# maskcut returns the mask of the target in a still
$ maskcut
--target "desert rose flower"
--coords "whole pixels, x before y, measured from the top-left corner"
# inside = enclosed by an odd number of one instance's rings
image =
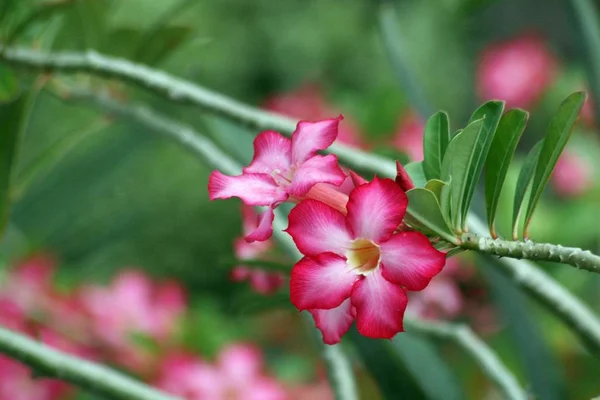
[[[258,135],[254,142],[254,157],[250,165],[243,169],[243,174],[238,176],[227,176],[217,171],[211,173],[208,186],[210,200],[238,197],[248,206],[268,206],[261,216],[257,228],[245,238],[249,241],[262,241],[268,239],[272,233],[273,209],[285,201],[298,202],[306,196],[316,183],[328,183],[339,186],[347,177],[340,168],[335,155],[318,155],[317,151],[324,150],[334,142],[338,133],[340,118],[312,122],[300,121],[290,140],[277,132],[265,131]]]
[[[408,111],[401,119],[393,139],[393,145],[400,150],[406,153],[411,161],[418,161],[423,159],[423,138],[425,125],[422,119],[413,111]]]
[[[480,99],[485,100],[497,99],[506,101],[508,107],[520,107],[528,109],[538,100],[544,91],[554,80],[557,62],[545,43],[540,37],[533,35],[525,35],[504,42],[495,44],[484,50],[481,54],[477,68],[477,89]]]
[[[556,192],[560,195],[566,197],[571,197],[580,195],[592,186],[592,171],[591,167],[586,160],[567,150],[562,154],[557,162],[551,177],[551,181]]]
[[[305,200],[291,211],[287,231],[304,257],[293,268],[290,281],[291,301],[300,310],[310,310],[326,344],[338,343],[355,318],[360,334],[374,338],[390,338],[403,329],[403,317],[407,302],[406,290],[415,291],[424,289],[432,278],[441,271],[445,262],[445,255],[434,248],[423,234],[411,231],[395,232],[406,214],[407,196],[393,180],[376,178],[371,182],[359,186],[350,193],[346,215],[321,202],[311,199]]]

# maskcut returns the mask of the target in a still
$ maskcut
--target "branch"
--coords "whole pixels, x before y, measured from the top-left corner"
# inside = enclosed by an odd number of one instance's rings
[[[73,91],[68,93],[68,100],[82,100],[93,103],[99,108],[110,114],[131,119],[143,125],[150,130],[176,142],[196,156],[206,165],[231,175],[240,174],[242,169],[239,164],[210,140],[202,136],[190,127],[159,115],[154,111],[148,108],[140,106],[128,106],[117,102],[108,97],[95,95],[84,91]],[[323,358],[325,359],[331,384],[338,400],[356,400],[358,397],[350,363],[340,346],[326,346],[321,343]],[[286,252],[293,258],[300,258],[301,256],[290,236],[283,232],[287,225],[285,216],[276,210],[273,225],[273,235]]]
[[[45,53],[25,49],[0,47],[0,58],[13,64],[44,70],[57,70],[63,72],[89,72],[132,82],[163,95],[174,100],[185,100],[240,123],[258,129],[271,129],[290,134],[295,125],[293,120],[260,110],[159,71],[121,59],[104,56],[97,53]],[[532,263],[504,258],[497,264],[519,285],[550,309],[586,343],[592,347],[596,354],[600,354],[600,322],[588,307]],[[365,170],[382,176],[395,177],[395,168],[390,160],[345,146],[334,144],[330,148],[344,163],[358,170]],[[482,235],[486,235],[483,222],[474,215],[470,214],[471,231]]]
[[[469,234],[463,234],[461,238],[462,242],[459,247],[466,249],[473,250],[481,253],[505,257],[535,261],[543,261],[558,262],[574,266],[574,267],[596,273],[600,273],[600,256],[593,254],[588,250],[583,250],[579,248],[567,247],[546,243],[535,243],[531,241],[515,241],[496,239]]]
[[[36,341],[22,335],[0,327],[0,351],[34,368],[35,371],[49,377],[58,378],[112,399],[125,400],[176,400],[176,397],[169,396],[103,366],[95,364],[85,360],[56,351]]]
[[[426,322],[417,320],[410,318],[405,318],[404,324],[408,331],[435,338],[440,339],[452,340],[471,356],[491,381],[493,381],[504,394],[506,399],[517,400],[526,400],[528,397],[527,393],[521,388],[517,380],[485,342],[480,339],[467,325],[437,322]]]

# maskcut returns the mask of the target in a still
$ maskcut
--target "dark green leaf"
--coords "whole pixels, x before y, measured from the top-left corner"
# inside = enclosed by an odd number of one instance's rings
[[[468,189],[470,177],[469,175],[470,167],[474,161],[477,145],[484,123],[484,118],[470,123],[465,129],[453,138],[448,147],[442,166],[442,181],[448,182],[448,186],[444,187],[442,191],[442,208],[447,216],[451,217],[451,225],[455,230],[460,231],[462,227],[462,221],[464,200]]]
[[[358,333],[355,327],[350,327],[349,336],[354,344],[358,354],[366,368],[377,384],[384,398],[389,400],[400,399],[409,399],[413,400],[426,399],[427,397],[422,387],[413,379],[411,373],[394,350],[390,341],[371,339],[363,336]]]
[[[462,212],[460,219],[464,231],[466,228],[466,217],[471,205],[476,186],[479,180],[498,126],[500,120],[505,106],[504,101],[489,101],[478,108],[473,114],[469,123],[479,120],[483,118],[483,126],[476,142],[473,152],[472,161],[469,165],[465,190],[463,197]]]
[[[525,128],[528,118],[528,112],[518,109],[513,109],[503,115],[498,126],[496,134],[492,143],[492,147],[487,159],[485,166],[485,194],[489,228],[493,238],[497,236],[495,230],[495,218],[500,196],[508,170],[510,164],[513,158],[516,147]]]
[[[429,118],[425,127],[424,134],[423,145],[424,155],[423,168],[425,175],[428,180],[441,178],[442,163],[444,155],[450,141],[449,120],[447,113],[440,111]]]
[[[498,309],[515,347],[515,353],[523,366],[532,390],[535,398],[553,400],[558,400],[567,398],[564,373],[557,359],[553,354],[536,320],[532,318],[533,314],[522,291],[514,285],[511,281],[489,262],[483,262],[482,270],[490,288],[493,300]]]
[[[0,104],[0,125],[2,128],[2,133],[0,136],[0,233],[3,233],[8,219],[10,204],[10,185],[17,154],[17,150],[23,119],[22,117],[25,111],[26,96],[21,96],[10,103]]]
[[[406,192],[409,200],[406,219],[408,223],[425,231],[436,235],[442,237],[450,242],[454,242],[456,240],[453,233],[446,220],[442,214],[439,203],[433,192],[427,189],[421,188],[416,188]]]
[[[528,238],[528,227],[533,213],[555,166],[571,134],[573,127],[577,120],[586,98],[585,92],[576,92],[567,97],[561,104],[558,110],[551,120],[536,166],[535,173],[533,180],[531,193],[525,219],[524,230],[524,237]]]
[[[411,372],[415,381],[418,382],[425,393],[427,398],[432,399],[464,399],[465,395],[462,391],[456,376],[450,367],[440,355],[438,350],[434,344],[428,339],[412,333],[406,332],[396,335],[392,341],[393,347],[405,364],[407,369]]]
[[[534,169],[544,142],[543,139],[533,147],[525,159],[517,180],[513,205],[513,211],[512,230],[513,240],[517,240],[518,236],[517,232],[518,228],[518,223],[521,215],[526,193],[532,178]]]
[[[19,82],[12,69],[0,64],[0,103],[10,102],[16,99],[20,92]]]
[[[412,180],[415,187],[420,188],[424,187],[427,181],[425,177],[422,165],[422,162],[412,162],[404,166],[406,171]]]

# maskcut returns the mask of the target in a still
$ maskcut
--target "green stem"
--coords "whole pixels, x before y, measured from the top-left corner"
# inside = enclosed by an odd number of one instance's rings
[[[424,322],[409,318],[405,318],[404,324],[408,332],[413,332],[438,339],[447,340],[451,340],[461,347],[482,369],[489,379],[493,381],[504,394],[504,398],[514,400],[526,400],[528,397],[527,393],[521,388],[517,380],[485,342],[480,339],[467,325],[436,322]]]
[[[72,383],[108,398],[122,400],[176,400],[176,397],[169,396],[153,389],[146,385],[124,376],[106,367],[89,362],[57,351],[22,335],[0,327],[0,352],[1,352],[32,367],[36,373],[46,377],[58,378]]]
[[[586,270],[591,272],[600,273],[600,256],[593,254],[588,250],[583,250],[579,248],[567,247],[546,243],[535,243],[531,241],[514,241],[482,237],[472,234],[463,234],[461,238],[462,242],[460,247],[486,254],[519,259],[525,259],[533,261],[543,261],[558,262],[570,265],[580,269]]]
[[[290,134],[295,126],[296,121],[254,108],[222,95],[156,70],[121,59],[104,56],[95,52],[81,53],[46,53],[18,48],[6,48],[0,54],[0,59],[20,66],[46,70],[57,70],[61,72],[90,72],[94,74],[112,77],[137,84],[173,100],[190,102],[222,116],[259,130],[266,129],[278,130],[282,133]],[[600,322],[587,306],[532,263],[504,258],[498,263],[514,282],[522,287],[552,311],[586,343],[590,344],[600,353]],[[395,166],[391,160],[345,146],[335,144],[330,147],[331,152],[337,154],[341,161],[359,171],[368,171],[384,177],[395,177]],[[482,235],[486,234],[485,224],[478,218],[470,214],[470,231]],[[226,173],[230,174],[222,164],[219,168]],[[476,231],[480,226],[485,229]]]

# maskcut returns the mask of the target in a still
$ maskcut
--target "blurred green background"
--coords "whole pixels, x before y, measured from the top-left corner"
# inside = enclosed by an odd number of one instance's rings
[[[193,156],[132,122],[112,119],[84,105],[66,104],[45,89],[35,90],[45,78],[32,71],[0,66],[5,96],[13,94],[12,79],[30,96],[31,105],[16,176],[23,188],[15,194],[8,230],[0,249],[6,262],[41,248],[53,252],[61,261],[61,278],[68,282],[107,280],[125,266],[140,266],[154,276],[176,278],[186,285],[199,316],[197,336],[201,350],[209,355],[226,341],[242,337],[267,341],[256,323],[266,316],[260,311],[269,304],[242,284],[232,284],[223,262],[232,258],[232,242],[241,232],[237,200],[209,202],[206,188],[208,172]],[[395,133],[400,119],[411,109],[410,96],[399,86],[380,37],[378,1],[306,0],[36,0],[2,1],[5,6],[0,23],[0,38],[19,46],[47,50],[96,51],[145,63],[259,107],[273,95],[292,92],[305,84],[317,85],[335,109],[356,120],[365,139],[382,152]],[[514,183],[523,154],[542,136],[551,114],[568,93],[586,87],[582,45],[564,0],[405,0],[394,2],[405,59],[416,72],[416,81],[433,110],[448,110],[454,129],[463,125],[479,102],[475,94],[475,73],[479,55],[489,44],[532,31],[544,38],[561,65],[558,76],[534,108],[511,178]],[[540,337],[515,340],[542,340],[553,351],[557,386],[565,389],[554,398],[584,399],[600,394],[600,363],[585,352],[567,330],[537,305],[522,299]],[[579,197],[564,199],[549,189],[534,218],[532,238],[600,251],[600,230],[597,220],[600,190],[594,179],[592,187]],[[78,74],[66,78],[72,83],[105,90],[132,101],[143,102],[214,137],[222,147],[250,160],[253,133],[192,106],[174,105],[139,88],[133,88],[116,81]],[[564,266],[547,265],[557,280],[600,312],[600,278]],[[470,398],[483,398],[487,387],[478,368],[456,349],[443,347],[442,351]],[[525,384],[528,380],[529,364],[520,357],[511,331],[504,326],[486,338]],[[591,161],[593,176],[598,177],[598,129],[579,125],[569,146],[580,156]],[[303,356],[292,357],[277,348],[271,360],[280,373],[302,374]],[[504,190],[500,222],[509,221],[511,192]],[[311,342],[306,331],[300,331],[297,340]],[[287,309],[279,299],[270,306]],[[10,37],[17,27],[21,27],[18,37]],[[504,302],[502,293],[493,299]]]

